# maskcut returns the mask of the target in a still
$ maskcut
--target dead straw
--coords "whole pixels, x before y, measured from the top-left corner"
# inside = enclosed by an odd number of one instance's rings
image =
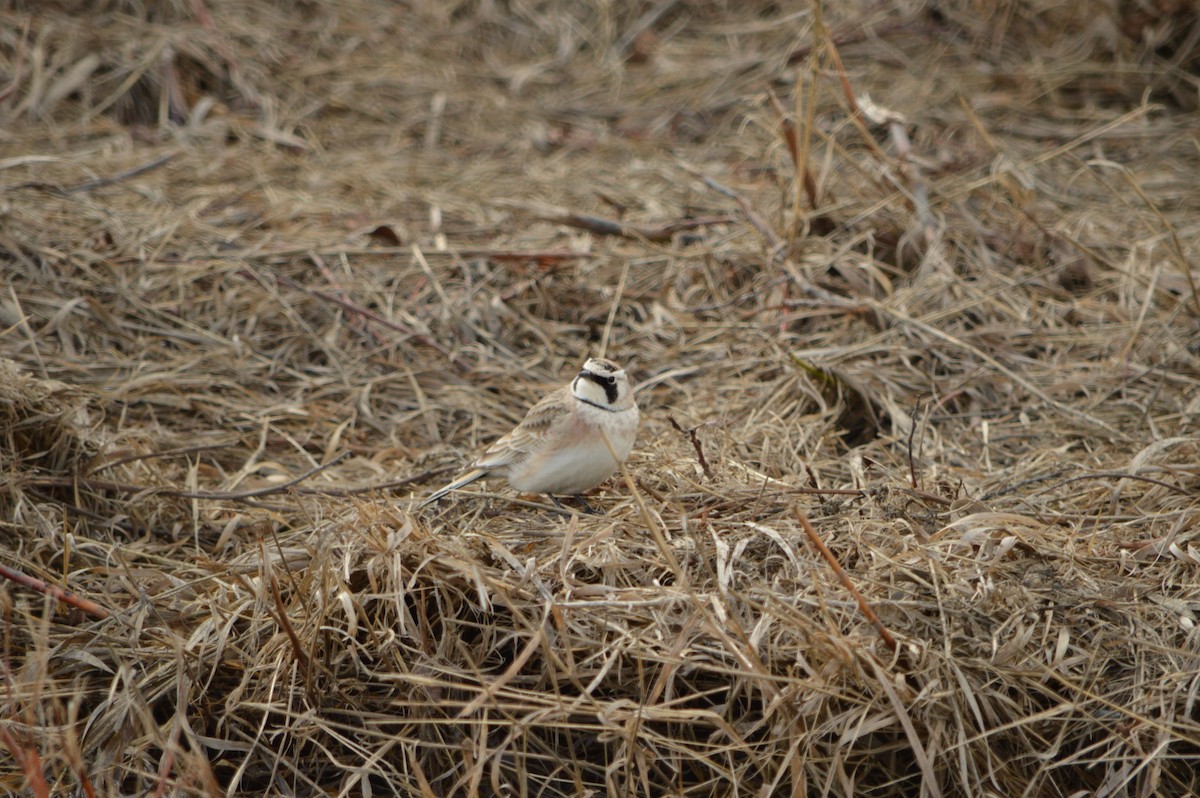
[[[1194,283],[1198,226],[1194,19],[1166,4],[941,4],[619,3],[333,4],[171,0],[152,4],[17,4],[1,24],[0,255],[0,674],[0,793],[43,795],[749,796],[1190,795],[1200,793],[1197,652],[1200,385]],[[496,483],[422,513],[410,509],[600,347],[635,373],[644,425],[625,473],[587,498],[600,515],[557,509]]]

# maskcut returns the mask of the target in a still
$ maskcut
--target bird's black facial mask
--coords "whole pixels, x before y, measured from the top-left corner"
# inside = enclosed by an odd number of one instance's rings
[[[613,376],[605,376],[599,375],[587,370],[580,371],[579,376],[590,381],[599,386],[604,390],[607,401],[610,405],[615,404],[618,398],[618,390],[616,378]]]

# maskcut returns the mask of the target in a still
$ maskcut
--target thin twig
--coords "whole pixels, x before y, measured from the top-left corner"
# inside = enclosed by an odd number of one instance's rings
[[[49,798],[50,794],[41,765],[37,750],[31,746],[27,747],[21,744],[6,726],[0,726],[0,738],[5,744],[16,761],[20,765],[31,793],[36,798]]]
[[[670,424],[678,431],[688,437],[695,451],[700,465],[707,478],[714,479],[714,474],[707,461],[704,454],[699,440],[697,434],[698,427],[693,427],[685,430],[674,418],[671,414],[667,416]]]
[[[1122,176],[1138,196],[1156,217],[1161,227],[1167,230],[1172,245],[1168,250],[1172,260],[1183,275],[1189,287],[1195,315],[1200,319],[1200,290],[1192,273],[1193,266],[1189,262],[1182,246],[1176,226],[1169,221],[1157,205],[1145,192],[1132,172],[1128,167],[1120,166]]]
[[[176,157],[179,152],[173,151],[164,154],[150,161],[115,175],[88,180],[66,187],[59,186],[41,181],[32,181],[16,184],[7,188],[8,191],[30,188],[64,196],[69,194],[89,191],[99,188],[120,183],[151,171],[164,165]]]
[[[187,491],[179,489],[139,485],[86,478],[67,477],[35,477],[23,480],[21,484],[33,487],[76,487],[99,492],[154,495],[172,498],[207,500],[241,500],[288,491],[295,494],[337,497],[345,497],[395,489],[424,481],[432,477],[456,470],[457,466],[448,465],[430,469],[399,479],[357,487],[342,488],[294,487],[300,481],[308,478],[349,456],[351,452],[343,452],[337,459],[314,469],[282,485],[237,492]]]
[[[709,188],[734,200],[738,205],[746,219],[762,236],[769,250],[774,250],[780,243],[779,237],[761,215],[756,211],[747,198],[710,177],[697,168],[681,161],[680,167],[686,171],[704,182]]]
[[[555,250],[512,250],[490,249],[457,249],[450,252],[432,252],[427,255],[456,255],[463,258],[482,258],[499,261],[533,261],[543,264],[593,257],[595,253],[583,251]]]
[[[267,575],[277,612],[277,621],[288,637],[303,674],[307,680],[309,665],[309,658],[303,648],[300,640],[289,620],[287,610],[284,604],[274,571],[267,563],[265,542],[260,541],[263,568]]]
[[[239,500],[253,498],[285,492],[299,483],[339,463],[350,456],[351,452],[343,452],[328,463],[317,466],[285,483],[278,485],[242,491],[225,492],[207,491],[188,491],[164,487],[152,487],[132,485],[114,482],[72,477],[40,477],[29,479],[27,483],[35,486],[64,487],[78,486],[91,490],[125,493],[142,493],[175,498],[205,500]]]
[[[98,619],[108,618],[111,614],[109,610],[97,603],[69,592],[57,586],[28,575],[18,570],[0,564],[0,577],[8,579],[84,612]]]
[[[896,651],[898,647],[894,638],[888,630],[882,623],[865,598],[858,590],[813,527],[805,515],[798,507],[793,510],[809,538],[818,549],[846,589],[850,592],[857,602],[861,612],[874,627],[883,641],[891,650]]]
[[[457,470],[461,467],[453,464],[430,469],[398,479],[358,487],[346,488],[300,488],[295,492],[306,495],[318,495],[336,497],[346,497],[396,489],[412,484],[423,482],[433,477]]]
[[[807,135],[803,154],[798,140],[796,124],[789,118],[773,91],[768,91],[768,101],[777,118],[781,133],[799,179],[798,182],[803,188],[811,209],[817,210],[819,203],[816,183],[808,167],[808,146]]]
[[[448,359],[452,365],[461,366],[461,361],[439,342],[429,336],[418,332],[406,326],[388,319],[381,315],[352,301],[319,289],[310,288],[283,274],[275,274],[276,282],[303,292],[357,314],[386,328],[402,334],[436,350]],[[250,272],[241,272],[245,277]]]
[[[878,27],[869,26],[859,23],[841,28],[835,33],[825,32],[825,39],[839,46],[857,44],[867,40],[884,40],[896,34],[905,32],[928,37],[943,35],[945,26],[933,24],[924,24],[918,20],[903,19],[895,23]],[[816,44],[799,45],[788,55],[786,65],[792,66],[809,57],[814,51]]]
[[[907,453],[909,466],[911,487],[916,491],[920,488],[916,470],[914,450],[913,446],[916,427],[916,418],[920,408],[920,399],[914,401],[914,407],[913,412],[910,417],[910,429],[907,441]]]
[[[934,337],[970,352],[984,362],[1021,386],[1027,391],[1060,412],[1098,427],[1118,439],[1125,440],[1129,438],[1128,434],[1097,418],[1088,413],[1054,399],[1031,380],[1001,363],[994,357],[981,349],[926,322],[906,314],[894,307],[889,307],[882,303],[877,302],[873,305],[880,314],[902,324],[910,325]]]
[[[500,206],[526,211],[541,220],[583,229],[598,235],[616,236],[660,243],[671,241],[676,233],[701,227],[734,221],[733,217],[725,216],[704,217],[680,220],[657,226],[647,226],[580,213],[564,207],[538,205],[513,201],[497,202]]]
[[[411,254],[411,246],[364,246],[360,247],[338,246],[325,248],[302,247],[273,249],[269,250],[236,248],[207,253],[203,261],[234,261],[265,262],[269,264],[285,263],[298,256],[308,256],[313,253],[326,257],[340,257],[398,255]],[[482,248],[451,248],[443,250],[434,250],[424,253],[427,258],[484,258],[502,261],[531,261],[547,263],[595,257],[595,252],[563,250],[529,250]],[[165,264],[185,264],[196,263],[198,259],[164,256],[158,261]]]
[[[152,452],[129,455],[93,464],[88,470],[87,474],[94,474],[121,465],[142,460],[167,458],[207,451],[227,448],[235,444],[237,440],[231,440],[226,442],[206,444],[202,444]]]
[[[836,45],[832,39],[826,38],[826,51],[832,62],[849,109],[851,121],[859,132],[862,139],[877,160],[883,162],[887,160],[887,156],[867,128],[864,121],[865,117],[855,95],[854,91]]]
[[[1176,485],[1160,480],[1135,474],[1120,472],[1104,472],[1093,474],[1081,475],[1065,479],[1034,494],[1035,496],[1075,482],[1090,480],[1128,479],[1153,484],[1170,490],[1184,496],[1193,496],[1194,492]]]
[[[322,256],[316,252],[309,252],[309,258],[333,289],[333,293],[340,301],[346,301],[347,292],[342,286]],[[369,325],[367,317],[357,310],[352,311],[352,328],[369,340],[372,345],[378,346],[383,342]]]

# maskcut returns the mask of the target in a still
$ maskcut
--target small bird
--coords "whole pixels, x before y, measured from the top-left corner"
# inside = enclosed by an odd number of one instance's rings
[[[578,495],[598,485],[615,472],[631,453],[639,423],[639,414],[625,370],[612,360],[590,357],[573,381],[543,398],[532,407],[517,427],[490,446],[472,465],[471,470],[429,496],[419,507],[433,503],[448,493],[485,477],[502,476],[517,491],[547,494],[558,505],[557,495]]]

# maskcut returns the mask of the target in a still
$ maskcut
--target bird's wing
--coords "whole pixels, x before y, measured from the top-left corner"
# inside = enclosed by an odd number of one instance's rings
[[[519,425],[488,448],[472,465],[478,469],[491,470],[520,463],[526,460],[543,446],[554,428],[570,415],[572,397],[569,385],[546,396],[531,408]]]

